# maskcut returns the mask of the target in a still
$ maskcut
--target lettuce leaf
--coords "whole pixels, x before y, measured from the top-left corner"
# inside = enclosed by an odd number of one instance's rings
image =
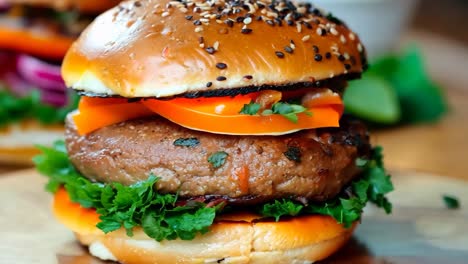
[[[96,226],[106,234],[124,227],[128,235],[132,236],[134,227],[141,227],[148,236],[158,241],[179,239],[186,240],[193,240],[197,234],[203,234],[209,231],[209,227],[213,224],[216,216],[222,213],[223,204],[213,207],[209,207],[203,203],[187,203],[183,206],[178,206],[178,194],[164,194],[158,193],[155,187],[158,183],[159,177],[152,175],[146,180],[129,186],[125,186],[119,183],[104,184],[92,182],[80,174],[70,162],[63,142],[56,142],[52,148],[39,147],[43,154],[33,158],[38,171],[49,178],[46,188],[49,192],[54,193],[62,186],[66,189],[72,201],[78,203],[86,208],[95,208],[100,216],[101,222]],[[300,203],[293,199],[282,199],[267,203],[257,208],[257,212],[267,218],[274,218],[277,222],[283,217],[310,214],[318,214],[329,215],[347,227],[360,218],[365,205],[369,201],[385,209],[386,213],[391,213],[391,205],[384,195],[393,190],[390,178],[385,172],[382,161],[381,148],[375,148],[373,152],[373,157],[369,160],[358,159],[363,171],[362,177],[356,181],[338,197],[328,202],[305,205]]]
[[[18,97],[13,95],[0,85],[0,128],[8,125],[28,119],[33,119],[37,120],[42,124],[55,124],[62,123],[68,113],[77,108],[79,98],[76,94],[72,93],[70,98],[70,102],[67,106],[60,108],[46,105],[41,102],[39,90],[33,90],[29,96],[23,97]]]

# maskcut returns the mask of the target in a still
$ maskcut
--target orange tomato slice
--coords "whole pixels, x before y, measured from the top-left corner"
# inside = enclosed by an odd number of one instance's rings
[[[199,98],[195,99],[179,98],[168,100],[150,99],[129,103],[127,99],[113,98],[98,98],[82,97],[79,106],[79,110],[72,115],[80,135],[85,135],[100,128],[135,118],[157,114],[173,122],[190,129],[220,134],[239,135],[278,135],[290,133],[301,130],[325,127],[339,127],[339,120],[343,112],[343,104],[341,99],[338,95],[328,94],[314,98],[308,102],[308,110],[312,115],[304,113],[298,114],[298,122],[294,123],[280,115],[252,115],[238,114],[244,105],[254,101],[258,93],[245,94],[232,97]]]
[[[82,97],[79,106],[78,110],[71,114],[79,135],[84,135],[106,126],[141,117],[154,115],[154,112],[151,111],[143,105],[138,102],[130,103],[125,99],[108,99],[96,98]]]
[[[13,50],[51,59],[62,60],[74,40],[73,38],[66,37],[55,35],[45,35],[31,32],[25,29],[13,29],[4,27],[0,27],[0,48]]]
[[[238,135],[277,135],[295,132],[300,130],[317,128],[322,127],[335,127],[339,126],[339,120],[341,115],[340,111],[332,106],[313,107],[308,110],[313,113],[310,116],[304,113],[298,114],[298,122],[294,123],[280,115],[270,115],[266,116],[258,115],[247,115],[241,114],[221,115],[213,113],[202,112],[187,105],[170,101],[154,100],[146,100],[141,103],[158,114],[173,122],[189,129],[208,132],[221,134]]]

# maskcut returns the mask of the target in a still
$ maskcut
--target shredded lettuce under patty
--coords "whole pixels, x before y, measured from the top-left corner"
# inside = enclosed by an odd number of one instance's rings
[[[77,108],[79,97],[75,95],[70,97],[70,102],[67,106],[60,108],[46,105],[41,102],[39,91],[33,90],[29,96],[23,97],[17,97],[0,86],[0,128],[25,120],[30,119],[38,120],[42,124],[56,124],[63,123],[66,116],[69,112]]]
[[[38,171],[48,177],[49,181],[46,187],[47,191],[55,194],[61,186],[66,189],[72,201],[78,203],[83,207],[96,209],[101,221],[97,226],[106,234],[124,227],[128,235],[132,236],[133,227],[142,227],[146,234],[157,241],[180,239],[185,240],[193,240],[197,234],[203,234],[209,231],[210,226],[214,223],[216,216],[223,213],[223,205],[210,207],[203,203],[191,202],[181,206],[176,205],[179,200],[178,194],[162,194],[157,192],[156,188],[159,178],[152,175],[147,180],[128,186],[117,183],[105,184],[92,182],[80,174],[71,163],[68,157],[64,142],[56,142],[52,148],[40,147],[42,154],[34,158]],[[391,203],[384,196],[394,189],[389,175],[385,172],[382,161],[381,148],[374,148],[371,160],[357,159],[356,164],[364,169],[361,177],[353,183],[337,197],[324,203],[303,204],[293,199],[281,199],[258,206],[255,211],[266,218],[273,218],[277,221],[284,217],[302,215],[318,214],[331,216],[346,227],[350,227],[352,223],[360,219],[363,209],[368,202],[373,203],[390,213],[392,209]]]

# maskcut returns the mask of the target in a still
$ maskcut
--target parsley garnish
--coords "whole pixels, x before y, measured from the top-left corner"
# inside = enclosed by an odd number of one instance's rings
[[[443,195],[443,200],[445,204],[448,209],[458,209],[460,206],[459,201],[456,197],[449,195]]]
[[[252,115],[256,115],[259,111],[261,107],[260,104],[252,102],[248,104],[245,104],[239,113],[241,114]]]
[[[218,168],[224,165],[225,162],[227,157],[228,157],[228,153],[227,153],[223,151],[220,151],[213,154],[208,158],[208,162],[210,162],[213,166],[214,168]]]
[[[176,140],[173,143],[174,146],[194,147],[198,146],[200,143],[200,141],[196,138],[180,138]]]
[[[74,95],[70,100],[70,104],[67,106],[62,108],[58,108],[46,105],[41,102],[39,90],[33,90],[29,96],[23,97],[18,97],[13,95],[0,86],[0,127],[3,127],[13,123],[19,122],[28,119],[35,119],[44,124],[54,124],[63,122],[67,114],[76,108],[78,103],[78,96]]]
[[[274,114],[278,114],[283,116],[289,120],[294,123],[298,123],[298,118],[297,114],[301,113],[305,113],[309,115],[312,113],[308,112],[308,109],[301,105],[295,104],[291,104],[282,102],[278,102],[273,105],[271,110],[266,110],[262,113],[265,115]]]
[[[158,241],[178,239],[191,240],[198,234],[203,234],[209,231],[209,227],[213,224],[216,215],[220,214],[222,205],[218,207],[208,207],[202,203],[188,203],[183,206],[177,206],[178,194],[159,194],[156,189],[159,178],[151,175],[147,180],[128,186],[117,183],[104,184],[92,182],[80,174],[73,166],[68,158],[65,147],[64,142],[57,142],[52,148],[40,147],[42,154],[34,158],[38,171],[50,178],[46,188],[49,192],[55,193],[61,186],[65,187],[72,201],[77,203],[86,208],[94,208],[100,216],[100,221],[96,226],[106,233],[125,228],[129,237],[133,235],[133,228],[142,227],[144,232],[150,237]],[[385,209],[386,213],[391,213],[391,205],[385,197],[387,193],[393,190],[393,186],[383,167],[381,149],[376,147],[373,151],[373,156],[362,166],[363,174],[361,178],[352,183],[350,188],[331,201],[304,205],[292,199],[283,199],[270,202],[258,207],[258,212],[265,217],[273,217],[278,221],[282,217],[309,214],[320,214],[332,216],[339,222],[348,227],[355,221],[359,219],[365,204],[369,201]]]

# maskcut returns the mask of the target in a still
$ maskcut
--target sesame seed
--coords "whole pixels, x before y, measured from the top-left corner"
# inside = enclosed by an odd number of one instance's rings
[[[212,82],[207,82],[206,85],[206,87],[211,87],[212,86]]]
[[[289,46],[285,46],[284,49],[286,52],[292,54],[294,50]]]
[[[216,66],[217,68],[223,70],[221,69],[226,69],[227,67],[228,66],[224,63],[217,63]]]
[[[215,79],[218,81],[225,81],[227,78],[223,76],[219,76]]]
[[[345,43],[347,42],[345,36],[343,35],[340,36],[340,40],[343,44],[347,44]]]
[[[359,52],[363,52],[363,47],[361,43],[359,43],[357,47],[357,48]]]
[[[190,21],[191,19],[192,21],[193,16],[192,15],[189,15],[185,16],[185,19]]]
[[[198,26],[202,25],[201,21],[199,20],[194,20],[193,23],[195,26]]]
[[[300,33],[302,32],[302,26],[300,22],[296,22],[296,28],[299,34]]]
[[[351,65],[349,64],[344,64],[346,70],[350,70],[351,69]]]
[[[183,13],[187,13],[188,11],[188,9],[184,7],[182,7],[178,9]]]
[[[348,53],[344,53],[344,57],[347,61],[348,60],[350,59],[350,55]]]
[[[196,27],[194,31],[197,33],[201,32],[202,30],[203,32],[203,27],[199,26],[197,27]]]
[[[315,45],[313,45],[313,49],[315,53],[318,53],[319,51],[319,47]]]
[[[246,75],[242,77],[247,80],[252,80],[253,78],[253,76],[251,75]]]
[[[205,50],[206,51],[210,54],[213,54],[217,51],[212,47],[209,47],[205,48]]]
[[[303,42],[307,42],[310,38],[310,35],[305,35],[302,39]]]
[[[326,59],[331,59],[332,58],[332,54],[329,52],[328,51],[325,55]]]
[[[234,23],[232,20],[228,19],[226,21],[225,19],[225,23],[230,27],[233,27]]]
[[[316,35],[323,36],[324,32],[322,28],[317,28],[316,33],[318,34]]]
[[[252,31],[252,29],[248,28],[243,28],[241,31],[242,34],[250,34]]]
[[[251,23],[252,22],[252,18],[250,17],[248,17],[244,19],[243,23],[247,25]]]
[[[170,13],[168,12],[164,12],[160,15],[163,17],[166,17],[170,15]]]
[[[333,27],[331,28],[330,29],[330,33],[336,36],[339,34],[337,30]]]
[[[219,43],[217,40],[215,43],[214,41],[213,47],[217,52],[219,48]]]
[[[349,36],[350,40],[354,41],[356,38],[355,34],[354,33],[350,33]]]
[[[338,57],[339,61],[343,61],[342,62],[346,60],[344,56],[340,54]]]
[[[285,56],[283,52],[277,51],[275,53],[278,58],[284,58],[284,56]]]
[[[204,38],[203,37],[199,37],[198,40],[200,44],[204,43]]]
[[[266,23],[271,26],[275,26],[275,22],[274,24],[273,20],[266,20]]]
[[[201,48],[204,48],[206,46],[204,45],[206,44],[203,43],[199,44],[200,49]]]
[[[316,59],[314,60],[318,62],[322,61],[323,58],[321,54],[315,54],[314,59]]]

